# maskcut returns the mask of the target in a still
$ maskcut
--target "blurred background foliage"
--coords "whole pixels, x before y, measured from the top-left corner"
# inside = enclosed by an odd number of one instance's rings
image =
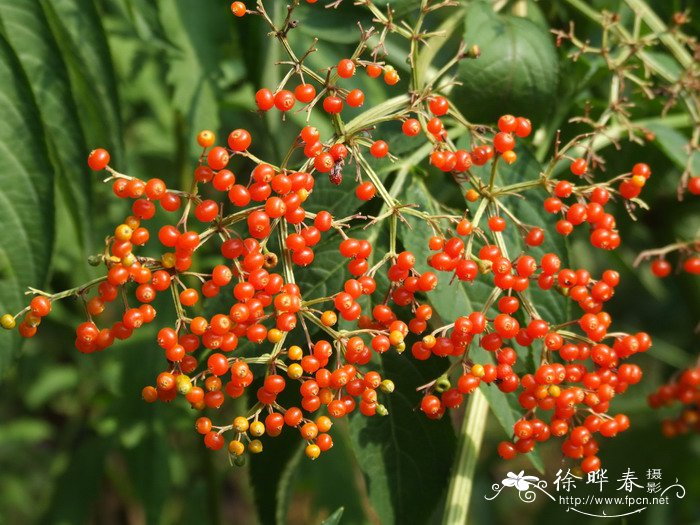
[[[441,370],[438,362],[417,370],[409,358],[386,358],[383,369],[406,380],[388,420],[336,424],[334,450],[313,463],[302,458],[297,440],[288,436],[266,441],[266,451],[246,468],[232,469],[223,455],[207,452],[193,428],[193,414],[182,404],[147,406],[140,399],[141,386],[150,384],[165,362],[154,348],[154,325],[100,355],[84,356],[74,350],[72,329],[83,316],[79,303],[67,301],[42,324],[40,335],[22,347],[7,332],[0,335],[0,523],[313,523],[338,523],[335,510],[344,506],[341,524],[439,522],[455,442],[449,419],[434,424],[413,413],[412,387]],[[280,158],[303,123],[303,114],[286,115],[298,125],[283,126],[277,113],[261,116],[254,112],[253,94],[261,86],[275,87],[281,76],[280,49],[269,40],[258,16],[235,20],[224,0],[0,0],[0,305],[3,311],[19,311],[26,286],[43,284],[51,291],[75,286],[95,274],[85,261],[128,210],[87,169],[85,158],[92,147],[107,146],[118,170],[145,178],[157,176],[176,188],[186,183],[199,153],[193,136],[202,128],[218,130],[220,137],[237,126],[251,129],[258,157]],[[612,474],[627,468],[659,468],[685,485],[689,494],[677,505],[654,508],[628,521],[647,524],[700,522],[700,439],[694,435],[667,441],[659,435],[660,414],[649,411],[644,398],[676,368],[692,363],[700,345],[693,329],[700,318],[700,281],[680,274],[658,282],[646,268],[631,268],[638,251],[694,236],[700,225],[697,200],[677,204],[676,191],[690,129],[660,122],[653,126],[657,138],[644,148],[627,143],[604,151],[608,173],[624,173],[637,160],[649,163],[655,172],[643,194],[653,207],[634,221],[619,213],[624,246],[612,254],[588,250],[586,239],[575,235],[569,244],[572,260],[596,273],[609,266],[621,270],[623,280],[609,309],[621,330],[646,330],[654,336],[653,352],[639,357],[646,379],[614,404],[632,417],[632,430],[602,446],[601,457]],[[578,34],[596,43],[601,30],[563,0],[512,2],[476,2],[436,15],[434,23],[452,31],[450,42],[434,58],[435,65],[446,60],[461,36],[482,48],[482,58],[462,64],[454,99],[469,118],[488,123],[504,112],[529,115],[548,139],[558,127],[568,137],[582,130],[568,119],[582,114],[587,103],[600,110],[607,103],[608,69],[596,58],[567,59],[568,46],[556,47],[548,28],[565,28],[574,19]],[[511,494],[489,503],[482,497],[506,471],[543,465],[550,478],[562,464],[556,446],[544,447],[532,464],[527,458],[505,465],[494,452],[504,433],[500,422],[514,416],[504,399],[489,399],[500,408],[488,426],[473,493],[472,523],[550,523],[566,516],[559,505],[513,503]],[[314,36],[320,40],[309,64],[319,69],[350,53],[357,38],[356,19],[366,28],[372,20],[347,0],[336,11],[305,5],[298,10],[300,25],[289,35],[296,50],[305,51]],[[460,206],[461,195],[424,165],[416,165],[400,190],[403,199],[429,206],[439,202]],[[320,181],[316,204],[353,212],[351,181],[338,189]],[[663,21],[693,5],[692,0],[655,0],[650,4]],[[312,279],[330,288],[337,262],[331,245]],[[633,120],[659,116],[665,100],[645,101],[634,94]],[[388,96],[383,86],[360,75],[356,80],[367,96],[366,108]],[[392,63],[407,77],[404,42],[387,41]],[[589,6],[620,13],[624,23],[632,14],[619,0],[591,0]],[[510,176],[538,173],[537,162],[531,154],[528,167],[518,164]],[[399,17],[417,6],[416,0],[391,1]],[[277,16],[284,12],[284,3],[272,0],[264,5]],[[691,16],[686,32],[697,35],[700,22]],[[418,235],[401,241],[419,250]],[[397,137],[391,150],[409,152]],[[551,304],[552,316],[564,315],[559,304]],[[566,515],[567,520],[586,523],[586,517]],[[162,304],[158,315],[167,319],[169,306]],[[450,314],[449,300],[436,308]],[[546,140],[536,153],[546,157]],[[480,299],[467,290],[464,301]]]

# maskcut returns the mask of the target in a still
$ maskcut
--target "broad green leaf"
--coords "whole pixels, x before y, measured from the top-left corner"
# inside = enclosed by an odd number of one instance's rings
[[[58,185],[81,241],[86,244],[90,231],[90,180],[85,160],[87,148],[81,127],[77,107],[72,95],[69,76],[64,62],[40,4],[33,0],[1,0],[0,5],[0,22],[27,75],[45,127],[47,141],[58,177]]]
[[[655,135],[654,142],[665,155],[681,170],[685,169],[688,158],[688,151],[687,147],[691,139],[679,131],[675,129],[662,124],[651,124],[646,127]],[[692,173],[696,175],[700,172],[700,154],[694,151],[691,167]]]
[[[0,231],[4,232],[0,238],[0,311],[15,313],[25,306],[27,300],[23,293],[27,286],[42,286],[47,276],[53,245],[54,173],[51,167],[40,115],[24,72],[15,54],[4,36],[0,35],[0,83],[3,87],[0,99],[0,179],[2,183],[0,190]],[[0,334],[0,371],[8,364],[18,346],[18,335],[14,332]]]
[[[455,89],[454,98],[458,107],[466,117],[476,121],[494,121],[501,115],[507,113],[527,116],[538,124],[551,108],[555,97],[558,78],[558,63],[552,35],[528,19],[494,13],[489,3],[478,1],[470,5],[466,11],[463,40],[469,45],[477,44],[482,52],[477,60],[464,60],[460,63],[458,78],[463,85]]]
[[[370,500],[382,523],[426,523],[447,485],[455,447],[455,435],[448,416],[436,421],[430,420],[419,413],[420,394],[414,389],[442,373],[434,361],[419,363],[407,355],[398,355],[390,351],[382,357],[381,374],[395,381],[396,389],[392,394],[382,395],[381,400],[390,413],[386,416],[367,417],[355,413],[350,420],[350,430],[358,462],[365,475]]]
[[[119,98],[117,92],[117,80],[114,73],[110,51],[100,17],[93,0],[39,0],[67,66],[74,96],[80,107],[80,121],[90,149],[97,147],[104,147],[110,150],[115,161],[120,162],[123,148]]]

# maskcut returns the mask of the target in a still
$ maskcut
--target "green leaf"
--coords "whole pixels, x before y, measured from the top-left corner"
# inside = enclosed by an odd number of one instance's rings
[[[476,121],[494,121],[501,115],[507,113],[528,116],[536,125],[544,118],[553,105],[558,79],[558,62],[552,35],[528,19],[494,13],[489,3],[479,1],[470,5],[466,11],[463,40],[469,45],[477,44],[482,52],[477,60],[463,60],[459,67],[459,76],[462,86],[456,88],[454,98],[458,107],[466,117]]]
[[[0,445],[3,449],[7,449],[14,444],[20,444],[25,446],[31,444],[35,444],[50,438],[52,433],[52,427],[46,422],[38,419],[22,418],[17,418],[12,421],[6,422],[3,426],[2,432],[0,432]]]
[[[27,75],[45,127],[47,141],[58,177],[58,185],[81,241],[85,244],[89,237],[90,225],[90,180],[85,159],[87,148],[75,102],[72,96],[69,76],[64,62],[40,4],[33,0],[0,0],[0,18],[5,34],[16,53]]]
[[[329,517],[322,521],[320,525],[336,525],[340,524],[342,515],[343,515],[344,509],[343,507],[340,507],[332,514]]]
[[[181,112],[184,120],[183,140],[193,156],[199,154],[200,150],[194,139],[196,133],[202,129],[218,129],[220,123],[218,101],[221,95],[215,80],[221,75],[220,65],[222,57],[218,47],[218,42],[229,37],[225,32],[226,26],[220,22],[222,16],[230,16],[229,12],[220,12],[216,9],[203,9],[199,0],[160,0],[158,4],[163,26],[175,51],[171,51],[167,81],[173,87],[172,102],[174,107]]]
[[[168,459],[169,450],[168,441],[168,433],[176,418],[183,417],[174,404],[166,405],[151,405],[143,402],[139,392],[144,385],[151,384],[163,366],[164,360],[162,353],[155,346],[153,334],[137,334],[127,342],[123,343],[120,348],[122,369],[119,377],[118,392],[124,393],[113,402],[112,410],[116,416],[121,434],[121,442],[126,447],[125,458],[130,480],[134,487],[134,492],[143,506],[146,516],[146,522],[154,524],[160,523],[160,519],[171,482],[171,476]]]
[[[434,362],[418,363],[410,357],[387,353],[382,358],[382,376],[392,378],[397,388],[392,394],[382,396],[382,401],[390,413],[386,416],[366,417],[360,414],[352,415],[350,423],[350,430],[358,462],[365,475],[370,500],[382,523],[426,523],[447,484],[455,446],[454,431],[448,417],[435,421],[416,413],[421,396],[415,389],[440,373]]]
[[[117,82],[112,63],[109,47],[99,14],[92,0],[40,0],[43,9],[64,60],[67,65],[73,93],[80,106],[80,121],[84,134],[88,139],[88,148],[103,147],[108,149],[117,163],[122,157],[123,146],[119,99],[117,92]],[[81,168],[85,161],[83,156]],[[82,153],[87,156],[88,150]]]
[[[681,170],[685,169],[688,158],[688,152],[687,147],[691,139],[684,135],[679,131],[663,124],[657,124],[653,123],[646,127],[655,135],[654,142],[665,155]],[[700,173],[700,154],[694,151],[691,167],[692,174],[696,174]]]
[[[43,373],[36,378],[31,389],[27,393],[25,399],[28,406],[35,409],[47,403],[58,394],[62,392],[74,389],[79,381],[78,372],[74,367],[65,365],[48,367]]]
[[[92,505],[90,504],[99,496],[100,482],[104,469],[105,459],[110,446],[110,441],[94,436],[89,436],[76,444],[68,466],[56,482],[56,489],[52,496],[49,506],[45,513],[43,523],[60,524],[69,524],[85,523]]]
[[[295,453],[282,472],[277,491],[277,500],[276,523],[281,524],[293,521],[292,517],[304,512],[307,516],[307,521],[317,523],[319,517],[328,516],[335,509],[342,507],[345,523],[367,523],[367,517],[362,504],[362,497],[358,487],[355,464],[347,424],[342,420],[335,423],[332,432],[333,448],[312,462],[304,454],[305,443],[298,443]],[[300,511],[300,502],[303,502],[304,511]],[[337,511],[326,519],[330,521]],[[341,492],[334,487],[344,487]],[[327,480],[333,480],[333,484],[329,484]]]
[[[52,222],[54,205],[54,175],[50,163],[40,116],[27,79],[17,58],[4,36],[0,35],[0,83],[3,87],[0,99],[0,172],[3,184],[0,190],[0,231],[4,232],[0,238],[0,312],[16,312],[25,306],[26,299],[22,291],[29,285],[42,286],[47,276],[55,233]],[[18,338],[15,332],[0,335],[0,370],[4,369],[18,347]]]

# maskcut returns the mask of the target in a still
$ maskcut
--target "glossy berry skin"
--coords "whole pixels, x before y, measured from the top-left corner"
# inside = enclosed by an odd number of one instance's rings
[[[291,91],[287,90],[282,90],[275,94],[274,99],[274,104],[277,109],[283,112],[289,111],[294,108],[295,103],[295,99],[294,95]]]
[[[88,165],[92,170],[96,171],[100,171],[106,168],[109,163],[110,159],[110,155],[107,150],[100,148],[94,150],[89,154],[88,159]]]
[[[672,265],[668,261],[661,259],[655,259],[651,264],[651,270],[653,274],[657,277],[664,278],[670,275],[672,271]]]
[[[323,99],[323,108],[327,113],[332,114],[337,114],[341,112],[343,108],[343,103],[342,99],[336,96],[329,96]]]
[[[421,126],[419,120],[412,118],[410,118],[403,122],[402,126],[402,130],[405,135],[410,136],[417,136],[421,130]]]
[[[231,4],[231,10],[234,15],[238,17],[243,17],[246,13],[246,7],[244,3],[239,1],[236,1]]]
[[[356,195],[358,199],[365,201],[372,199],[376,193],[376,188],[371,182],[367,181],[360,184],[356,189]]]
[[[512,135],[508,133],[498,132],[494,138],[494,148],[500,153],[512,150],[515,145],[515,141]]]
[[[337,67],[338,75],[342,78],[349,78],[353,76],[355,72],[355,65],[353,61],[349,59],[343,59],[339,61]]]
[[[382,140],[378,140],[373,143],[370,149],[370,153],[376,158],[381,158],[385,157],[388,153],[388,144]]]
[[[346,97],[346,101],[349,106],[354,107],[360,107],[364,104],[365,97],[364,93],[359,89],[354,89],[350,91]]]
[[[294,95],[299,102],[304,103],[310,103],[314,99],[316,95],[316,91],[315,87],[311,84],[301,84],[296,87],[294,91]]]
[[[571,163],[570,167],[570,171],[575,175],[580,176],[584,175],[587,171],[588,166],[586,160],[582,158],[577,158]]]
[[[430,99],[429,108],[432,114],[438,117],[447,114],[449,107],[449,103],[445,97],[440,96],[436,96]]]
[[[270,90],[266,88],[262,88],[256,92],[255,99],[256,104],[258,108],[262,111],[267,111],[271,109],[275,106],[275,98],[273,94]]]

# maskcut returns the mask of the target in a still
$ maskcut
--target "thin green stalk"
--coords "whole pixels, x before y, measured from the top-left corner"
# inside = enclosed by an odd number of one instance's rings
[[[488,403],[481,390],[477,389],[470,397],[458,439],[458,447],[456,455],[456,459],[451,476],[444,513],[442,521],[443,525],[451,525],[466,524],[470,500],[474,482],[474,474],[482,443],[488,414]]]
[[[625,0],[626,4],[641,17],[653,32],[659,35],[659,39],[671,52],[679,62],[683,68],[689,68],[693,63],[693,58],[683,45],[669,32],[667,27],[654,11],[642,0]]]

